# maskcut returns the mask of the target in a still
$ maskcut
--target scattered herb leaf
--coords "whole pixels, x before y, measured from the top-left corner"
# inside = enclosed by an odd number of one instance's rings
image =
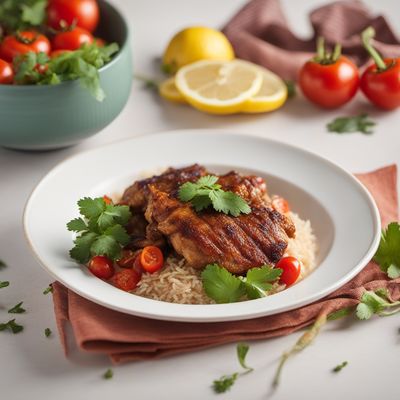
[[[379,316],[387,316],[395,314],[400,311],[400,301],[392,302],[390,301],[388,293],[386,289],[379,289],[375,291],[365,291],[362,296],[359,304],[357,305],[356,312],[357,317],[362,320],[366,320],[370,318],[373,314],[377,314]]]
[[[5,323],[0,323],[0,331],[3,331],[7,329],[11,331],[14,334],[16,334],[20,332],[24,329],[23,326],[20,325],[15,322],[15,319],[12,319]]]
[[[373,132],[371,128],[377,124],[370,119],[367,114],[363,113],[356,116],[344,117],[339,117],[335,119],[331,122],[327,124],[327,128],[329,132],[333,132],[341,134],[343,133],[360,132],[364,134],[372,134]]]
[[[345,361],[343,362],[332,369],[332,372],[337,373],[341,371],[341,370],[349,364],[347,363],[349,362]]]
[[[53,292],[53,288],[50,284],[43,292],[43,295],[46,295]]]
[[[0,289],[3,288],[8,287],[10,284],[10,282],[8,281],[0,281]]]
[[[26,311],[25,309],[21,307],[23,303],[24,302],[21,302],[15,305],[15,306],[8,310],[8,313],[13,313],[18,314],[25,313]]]
[[[374,261],[378,263],[382,271],[386,272],[391,279],[394,279],[400,277],[400,225],[396,222],[391,222],[386,229],[387,230],[382,230],[381,238],[380,242],[379,247],[374,257]]]
[[[296,84],[294,81],[290,80],[286,80],[284,81],[287,88],[287,93],[289,100],[297,95]]]
[[[146,89],[157,90],[158,90],[159,86],[159,83],[154,79],[149,78],[141,75],[134,75],[134,78],[142,82],[143,82],[143,84]]]
[[[45,337],[48,338],[52,333],[51,329],[50,328],[46,328],[44,331]]]
[[[275,282],[279,278],[282,273],[282,269],[274,268],[266,265],[259,268],[253,268],[248,270],[246,277],[242,279],[246,286],[247,296],[251,299],[266,297],[268,292],[273,289],[273,284],[270,282]]]
[[[233,385],[237,379],[239,375],[238,373],[235,373],[231,375],[223,376],[219,379],[213,381],[213,390],[217,393],[224,393],[229,390]]]
[[[187,182],[182,185],[179,190],[179,199],[183,202],[191,202],[197,212],[212,206],[217,211],[237,217],[241,214],[249,214],[252,210],[245,200],[233,192],[221,190],[221,185],[217,184],[218,177],[214,176],[205,176],[200,178],[197,182]]]
[[[110,379],[112,378],[114,374],[112,369],[107,369],[107,371],[103,374],[103,378],[106,379]]]
[[[321,314],[316,320],[312,326],[301,336],[293,347],[287,352],[283,353],[274,378],[273,383],[274,388],[279,385],[282,370],[285,364],[289,357],[301,351],[310,345],[327,321],[327,317],[326,314]]]
[[[236,348],[237,352],[237,356],[240,364],[242,367],[243,368],[249,372],[253,371],[253,368],[247,366],[246,361],[246,357],[249,349],[249,345],[245,343],[238,343]]]
[[[96,255],[105,255],[113,259],[120,257],[121,251],[121,246],[126,245],[129,241],[129,236],[123,226],[129,221],[131,214],[128,206],[123,206],[106,203],[103,198],[84,198],[78,201],[79,210],[84,219],[80,218],[74,219],[67,224],[68,230],[81,234],[74,240],[75,247],[70,250],[70,257],[83,264],[89,261],[90,257]]]
[[[0,260],[0,269],[5,268],[7,267],[6,263],[4,261]]]

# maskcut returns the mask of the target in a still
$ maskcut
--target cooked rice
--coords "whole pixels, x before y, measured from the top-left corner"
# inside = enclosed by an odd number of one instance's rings
[[[161,270],[152,274],[143,274],[142,278],[137,287],[132,293],[145,297],[157,300],[175,303],[186,304],[214,304],[215,302],[206,295],[203,289],[201,278],[201,271],[190,268],[185,266],[185,260],[174,257],[169,257],[166,261],[165,267]],[[287,250],[286,255],[295,256],[302,264],[302,271],[299,279],[303,279],[307,275],[316,267],[316,255],[317,249],[316,238],[312,231],[310,221],[304,221],[296,213],[289,213],[296,227],[296,238],[290,239]]]

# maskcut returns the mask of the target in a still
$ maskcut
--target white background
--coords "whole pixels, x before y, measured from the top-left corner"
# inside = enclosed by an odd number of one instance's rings
[[[215,397],[210,388],[211,382],[223,374],[235,372],[238,368],[234,344],[200,352],[179,356],[159,361],[135,363],[114,367],[114,379],[106,381],[100,377],[111,364],[106,357],[83,354],[73,349],[69,358],[65,358],[57,336],[50,296],[43,296],[42,291],[52,280],[40,267],[29,250],[24,238],[21,221],[24,204],[38,180],[60,161],[72,154],[117,140],[145,133],[182,128],[220,128],[279,139],[321,154],[353,172],[363,172],[399,161],[400,134],[399,129],[400,111],[389,113],[376,111],[360,97],[340,111],[325,112],[315,108],[299,97],[291,101],[281,110],[270,115],[221,117],[204,115],[187,107],[168,104],[135,82],[129,103],[119,118],[95,137],[78,146],[60,151],[44,153],[26,153],[0,149],[0,256],[10,267],[0,272],[0,280],[11,280],[11,286],[0,291],[0,321],[9,319],[8,308],[23,300],[28,313],[16,317],[25,327],[24,332],[17,335],[0,332],[0,399],[108,399],[112,397],[144,399],[206,399]],[[362,399],[384,398],[388,400],[399,398],[398,374],[400,363],[400,317],[374,318],[366,323],[349,319],[329,324],[312,346],[288,362],[281,385],[275,393],[271,392],[270,385],[279,356],[297,340],[299,333],[287,337],[251,344],[247,362],[256,370],[239,381],[228,394],[218,396],[229,399]],[[204,0],[132,1],[114,0],[129,20],[132,30],[135,71],[144,75],[155,76],[157,72],[155,60],[162,52],[169,38],[179,29],[189,25],[198,24],[219,27],[243,4],[243,0]],[[373,135],[350,134],[341,136],[327,133],[324,125],[336,116],[366,110],[378,123]],[[311,32],[305,15],[322,1],[287,0],[282,3],[295,30],[305,37]],[[386,14],[395,28],[400,26],[400,3],[395,0],[366,1],[373,11]],[[332,367],[345,360],[350,364],[336,376],[331,371]],[[46,327],[53,329],[53,337],[46,339],[43,332]]]

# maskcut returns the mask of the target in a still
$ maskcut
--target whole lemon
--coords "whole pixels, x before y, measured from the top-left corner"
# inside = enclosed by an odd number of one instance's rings
[[[208,60],[229,61],[235,58],[232,46],[227,38],[222,32],[208,27],[197,26],[187,28],[179,32],[172,38],[167,47],[163,57],[163,69],[168,72],[175,73],[180,67],[201,60]]]

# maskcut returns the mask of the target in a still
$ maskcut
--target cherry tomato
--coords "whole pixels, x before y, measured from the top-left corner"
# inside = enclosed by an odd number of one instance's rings
[[[6,61],[12,62],[15,57],[29,52],[33,52],[37,53],[42,52],[49,54],[51,49],[50,42],[45,36],[34,31],[23,31],[14,35],[10,35],[6,36],[0,45],[0,57]]]
[[[11,84],[13,83],[14,75],[12,67],[9,63],[5,61],[0,59],[0,84]]]
[[[140,260],[141,258],[141,251],[136,257],[134,261],[133,266],[132,268],[141,275],[143,274],[144,270]]]
[[[298,278],[300,274],[301,269],[301,265],[299,261],[294,257],[288,256],[289,257],[284,257],[280,259],[278,263],[276,264],[276,268],[283,269],[282,273],[280,277],[280,282],[284,284],[288,287],[295,283]]]
[[[164,261],[163,255],[161,251],[158,247],[154,246],[146,246],[142,251],[140,255],[140,262],[144,270],[150,273],[153,273],[157,271],[162,268]]]
[[[105,195],[104,194],[103,199],[106,204],[111,204],[113,203],[111,198],[109,196]]]
[[[90,261],[88,265],[89,270],[93,273],[92,274],[101,279],[110,279],[114,274],[114,268],[112,260],[107,257],[103,256],[94,256]]]
[[[94,39],[95,44],[99,47],[104,47],[106,45],[106,41],[100,38],[97,37],[95,38]]]
[[[91,44],[94,39],[90,32],[87,31],[82,28],[76,27],[74,29],[67,31],[58,33],[54,38],[52,43],[54,50],[75,50],[79,49],[82,45],[86,43]]]
[[[141,278],[141,276],[138,272],[133,269],[123,269],[115,274],[112,279],[112,283],[117,287],[125,291],[130,291],[136,288],[137,285]]]
[[[50,55],[51,58],[56,58],[66,53],[70,53],[73,51],[67,50],[54,50],[56,51],[52,51]]]
[[[97,26],[100,17],[99,8],[96,0],[50,0],[47,10],[47,15],[48,25],[54,29],[58,29],[62,28],[62,20],[70,27],[75,22],[78,27],[84,28],[90,32],[93,32]]]
[[[138,258],[137,255],[137,253],[132,251],[133,250],[123,250],[122,252],[122,256],[117,262],[118,265],[123,268],[132,268],[136,259]]]
[[[282,214],[284,214],[290,211],[290,208],[289,204],[285,198],[278,196],[273,196],[272,199],[272,207],[277,211]]]
[[[305,97],[314,103],[324,108],[336,108],[346,103],[352,99],[356,93],[359,85],[359,76],[357,66],[347,58],[340,55],[341,48],[337,44],[332,54],[326,52],[323,38],[319,38],[317,44],[317,56],[306,62],[300,71],[298,83]]]

